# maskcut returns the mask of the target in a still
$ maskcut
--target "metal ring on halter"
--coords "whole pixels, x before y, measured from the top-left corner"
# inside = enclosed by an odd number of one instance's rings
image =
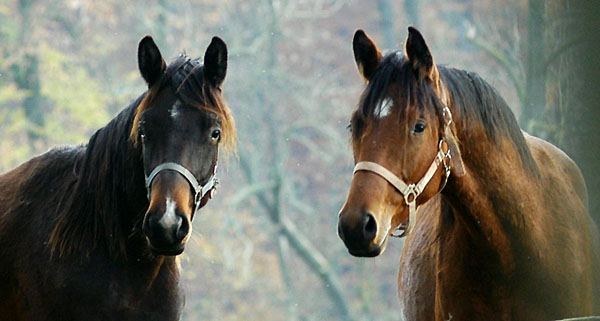
[[[415,184],[410,184],[404,194],[404,198],[407,205],[410,203],[415,202],[416,202],[416,199],[420,193],[419,192]],[[413,196],[412,200],[409,200],[410,196]]]

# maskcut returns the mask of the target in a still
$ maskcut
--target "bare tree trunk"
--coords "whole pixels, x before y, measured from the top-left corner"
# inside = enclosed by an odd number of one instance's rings
[[[545,0],[529,0],[528,23],[526,72],[524,106],[523,104],[520,120],[521,125],[528,131],[539,136],[545,137],[543,130],[546,124],[546,67],[545,65],[546,49],[544,34],[546,20],[545,15]],[[542,119],[542,123],[536,126],[536,121]]]
[[[283,165],[282,155],[287,155],[286,146],[280,141],[281,137],[277,126],[279,122],[277,110],[279,106],[275,106],[270,100],[264,99],[261,103],[265,108],[265,125],[269,134],[269,140],[268,144],[272,157],[269,168],[269,176],[274,179],[274,184],[267,184],[265,188],[256,189],[255,195],[276,228],[274,237],[277,241],[279,263],[283,281],[286,287],[288,320],[298,320],[297,298],[293,283],[287,250],[289,245],[317,276],[321,279],[323,286],[339,312],[345,320],[353,320],[350,311],[343,294],[339,281],[325,258],[310,242],[285,216],[285,212],[282,208],[281,195],[286,175]],[[268,0],[268,9],[270,14],[265,31],[270,35],[267,45],[265,67],[268,87],[276,88],[278,80],[272,71],[276,69],[277,61],[277,49],[279,34],[278,16],[272,0]],[[248,155],[240,154],[241,167],[250,185],[255,184],[255,169],[251,164]]]
[[[406,13],[407,21],[410,24],[419,28],[420,27],[419,6],[419,1],[421,0],[404,0],[404,9]]]
[[[293,223],[281,215],[281,209],[277,206],[278,202],[278,196],[273,203],[269,201],[268,196],[272,193],[279,194],[282,182],[271,184],[266,184],[253,191],[257,198],[260,205],[264,208],[273,224],[277,227],[277,237],[285,236],[289,244],[314,273],[321,279],[323,286],[344,320],[355,320],[343,294],[343,289],[334,271],[323,254],[316,248],[311,243]],[[244,155],[240,155],[241,168],[248,180],[250,186],[255,185],[254,178],[250,165]],[[280,265],[284,282],[291,282],[287,261],[284,252],[280,251]],[[294,295],[295,292],[291,286],[288,290],[288,294]],[[245,197],[252,196],[249,192]],[[288,301],[296,301],[289,298]],[[284,176],[279,176],[280,180]]]
[[[158,13],[155,24],[156,27],[155,32],[156,36],[156,40],[160,48],[161,47],[167,47],[168,44],[166,35],[168,26],[167,26],[165,13],[168,9],[168,2],[165,0],[158,0],[157,7]]]
[[[288,241],[283,233],[280,229],[275,232],[276,235],[278,259],[283,281],[286,289],[287,321],[293,321],[298,320],[297,298],[289,268]],[[281,161],[279,158],[280,152],[278,135],[274,126],[276,119],[270,119],[269,126],[271,133],[271,145],[275,150],[273,162],[275,166],[271,167],[277,182],[271,191],[273,200],[272,204],[268,204],[266,198],[262,198],[262,202],[265,206],[273,223],[277,226],[280,222],[283,214],[281,208],[281,190],[282,186],[281,177],[282,176]],[[270,84],[276,84],[275,77],[272,72],[276,67],[277,63],[277,46],[279,29],[276,10],[275,10],[273,0],[268,0],[268,8],[270,15],[270,20],[267,25],[271,35],[268,47],[268,57],[267,61],[268,79]],[[278,107],[267,102],[268,110],[274,110]]]
[[[290,244],[296,251],[299,255],[318,276],[321,280],[328,294],[341,314],[344,320],[354,320],[347,303],[344,297],[341,285],[330,265],[327,260],[294,225],[290,220],[283,220],[281,223],[282,231],[288,238]]]
[[[26,117],[29,122],[27,132],[30,144],[33,145],[37,139],[43,139],[40,130],[44,125],[44,115],[41,109],[41,103],[42,99],[39,72],[39,59],[33,52],[26,52],[20,61],[20,65],[13,65],[11,69],[15,82],[19,88],[27,92],[23,102],[23,107]],[[20,0],[18,8],[21,18],[21,22],[19,32],[19,42],[22,47],[26,47],[30,41],[27,41],[30,30],[31,23],[30,10],[34,2],[31,0]]]
[[[380,17],[380,23],[382,31],[384,35],[385,43],[385,48],[394,48],[397,41],[394,30],[394,26],[393,21],[394,21],[393,8],[391,4],[390,0],[377,0],[377,4]]]
[[[566,152],[575,160],[582,170],[585,178],[589,196],[589,209],[596,222],[600,226],[600,167],[600,81],[600,64],[596,63],[600,60],[600,19],[600,1],[576,1],[571,3],[570,22],[567,43],[574,39],[581,39],[579,43],[572,46],[574,62],[569,68],[568,76],[572,77],[571,86],[566,92],[570,97],[568,109],[564,115],[564,123],[562,135],[562,145]]]

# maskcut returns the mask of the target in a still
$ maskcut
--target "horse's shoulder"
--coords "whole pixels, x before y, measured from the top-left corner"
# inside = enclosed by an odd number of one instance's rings
[[[11,182],[13,183],[23,181],[30,177],[34,177],[41,174],[47,173],[52,170],[68,167],[73,165],[77,157],[86,147],[79,145],[77,146],[61,146],[53,148],[26,161],[15,168],[1,175],[0,176],[0,185],[4,182]]]
[[[542,176],[549,177],[553,179],[562,179],[571,185],[577,194],[581,199],[587,209],[588,203],[588,197],[585,182],[582,174],[579,168],[573,160],[561,149],[547,141],[524,132],[525,139],[540,169]]]
[[[54,195],[56,190],[65,186],[60,182],[65,182],[68,177],[74,178],[73,171],[76,160],[84,147],[79,146],[75,147],[62,147],[54,148],[44,153],[34,157],[0,176],[0,215],[4,219],[12,212],[16,214],[36,200],[42,199],[46,196],[50,196]]]

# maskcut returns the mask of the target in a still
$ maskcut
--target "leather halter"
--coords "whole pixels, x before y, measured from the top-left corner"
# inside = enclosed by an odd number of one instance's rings
[[[208,192],[209,194],[209,198],[212,199],[214,191],[217,187],[219,182],[216,176],[216,172],[218,163],[215,164],[212,175],[209,178],[205,185],[200,185],[195,176],[187,169],[183,166],[173,162],[166,162],[155,167],[149,175],[145,175],[145,183],[147,190],[147,197],[150,201],[151,191],[151,185],[155,177],[163,170],[171,170],[179,173],[185,178],[194,190],[194,211],[192,214],[192,220],[196,213],[200,208],[201,201]],[[187,61],[179,67],[177,71],[172,75],[173,87],[177,93],[190,74],[200,63],[199,59],[191,60],[182,54],[180,57],[184,57]],[[177,95],[178,102],[180,98],[179,95]]]
[[[200,207],[201,201],[206,194],[210,192],[209,198],[212,198],[214,189],[218,186],[218,180],[216,177],[217,163],[214,168],[213,173],[206,183],[205,185],[200,185],[194,175],[187,169],[183,166],[173,162],[167,162],[161,164],[154,168],[150,174],[145,177],[145,182],[147,190],[147,196],[150,201],[151,193],[151,184],[155,177],[163,170],[172,170],[182,175],[190,184],[194,191],[194,211],[192,215],[192,219]]]
[[[450,148],[444,153],[442,146],[445,141],[443,137],[439,140],[438,147],[438,151],[433,161],[424,175],[417,183],[408,184],[403,180],[387,169],[385,167],[373,162],[365,161],[358,162],[355,166],[353,174],[359,171],[365,171],[372,172],[382,177],[396,189],[404,198],[405,202],[409,208],[409,212],[408,225],[405,229],[402,234],[393,236],[402,237],[408,235],[416,223],[416,213],[418,209],[416,202],[417,198],[424,190],[431,179],[432,179],[440,164],[443,164],[445,171],[444,183],[439,190],[438,193],[445,187],[450,174],[450,164],[449,160],[451,159]],[[443,100],[441,100],[444,105],[443,111],[443,115],[446,121],[444,131],[448,130],[452,122],[452,114],[446,103],[445,93],[440,79],[440,87]]]

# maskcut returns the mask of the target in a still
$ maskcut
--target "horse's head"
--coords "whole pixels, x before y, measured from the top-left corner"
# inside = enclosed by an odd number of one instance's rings
[[[353,42],[354,56],[360,72],[367,83],[357,110],[353,113],[351,124],[353,152],[356,165],[353,179],[347,199],[339,215],[339,235],[351,254],[358,256],[378,256],[385,248],[388,237],[398,226],[416,213],[416,207],[428,200],[442,188],[451,163],[455,174],[462,175],[462,162],[452,130],[450,110],[446,106],[445,92],[437,68],[422,35],[415,29],[409,26],[409,34],[405,47],[405,54],[394,52],[384,57],[373,41],[361,30],[356,31]],[[447,150],[451,150],[451,161]]]
[[[219,145],[233,145],[235,140],[235,134],[233,120],[221,94],[221,85],[226,75],[227,63],[227,51],[225,43],[215,36],[206,51],[203,64],[184,55],[180,55],[178,59],[167,67],[158,48],[151,37],[147,36],[139,43],[138,56],[139,69],[149,88],[147,93],[137,109],[130,138],[137,144],[141,144],[149,205],[143,220],[142,229],[154,254],[175,255],[182,253],[191,232],[191,221],[196,211],[206,203],[211,196],[216,182],[215,174],[217,166]]]

